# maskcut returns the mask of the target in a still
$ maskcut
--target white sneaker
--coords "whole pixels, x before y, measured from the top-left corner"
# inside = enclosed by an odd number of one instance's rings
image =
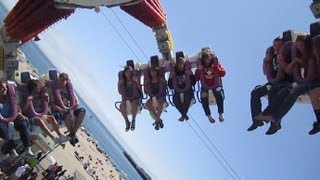
[[[25,151],[27,156],[34,156],[36,155],[32,152],[31,147],[27,147],[27,149]]]
[[[10,155],[13,157],[18,157],[19,155],[14,148],[13,150],[12,150]]]
[[[62,144],[66,142],[71,140],[71,137],[63,135],[62,134],[59,138],[59,143]]]
[[[208,116],[207,116],[209,121],[211,122],[209,123],[215,123],[215,119],[210,115]]]

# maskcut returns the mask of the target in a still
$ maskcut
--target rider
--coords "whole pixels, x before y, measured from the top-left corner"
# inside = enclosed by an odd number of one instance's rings
[[[313,47],[312,45],[313,53],[314,57],[316,61],[317,77],[317,82],[315,83],[316,87],[316,88],[310,91],[309,90],[310,97],[314,111],[316,117],[316,121],[313,123],[313,127],[309,132],[310,135],[313,135],[319,132],[320,132],[320,98],[319,100],[320,94],[320,52],[320,36],[317,36],[313,38]]]
[[[70,142],[73,146],[77,142],[76,133],[79,128],[82,124],[85,116],[86,110],[83,108],[79,108],[79,102],[74,91],[68,93],[68,89],[69,78],[68,74],[64,73],[60,73],[58,78],[59,79],[55,81],[56,85],[55,89],[51,88],[50,97],[50,102],[52,110],[56,113],[61,114],[62,112],[69,133],[68,136],[72,138]],[[60,95],[63,102],[63,106],[62,108],[60,104],[57,96],[53,94],[57,88],[60,92],[59,96]],[[74,100],[74,106],[69,109],[67,107],[72,104],[70,103],[72,94],[68,94],[73,92]],[[75,116],[75,120],[73,120],[72,116],[71,111],[73,111],[73,115]]]
[[[307,35],[299,35],[295,43],[296,47],[296,51],[291,54],[293,54],[292,61],[295,63],[292,70],[293,75],[295,82],[289,92],[285,97],[283,101],[282,98],[277,99],[277,101],[280,100],[280,104],[273,113],[269,114],[266,113],[256,118],[259,120],[263,120],[273,122],[278,126],[282,119],[295,103],[296,99],[301,95],[309,91],[315,87],[316,69],[316,61],[312,58],[311,49],[310,44],[311,46],[310,37]]]
[[[182,121],[190,119],[189,118],[187,114],[192,100],[194,97],[192,86],[194,86],[196,82],[193,74],[191,70],[186,70],[185,60],[182,56],[176,60],[176,64],[174,68],[174,73],[169,75],[171,76],[170,77],[168,81],[168,85],[170,89],[174,89],[175,91],[173,97],[173,102],[175,106],[181,114],[181,116],[178,121]],[[181,89],[183,89],[186,88],[182,93],[178,92]],[[189,83],[190,87],[187,87],[187,81],[191,81]],[[175,87],[174,83],[177,83],[177,87]],[[181,94],[183,94],[183,98],[182,100]],[[172,82],[175,81],[177,82]]]
[[[132,67],[131,66],[127,66],[122,73],[118,83],[118,88],[119,92],[122,96],[122,101],[120,105],[120,111],[125,120],[126,126],[124,131],[128,131],[130,128],[130,122],[128,118],[127,106],[127,102],[130,102],[131,108],[132,117],[131,126],[131,130],[135,130],[135,123],[138,107],[139,106],[140,92],[142,92],[140,81],[137,76],[134,75],[133,71],[134,71]]]
[[[222,78],[220,77],[224,77],[226,73],[225,69],[222,66],[218,61],[218,60],[214,52],[207,50],[206,50],[201,53],[200,61],[201,63],[198,67],[195,73],[195,78],[196,80],[201,82],[201,101],[205,114],[208,118],[211,123],[214,123],[215,121],[211,114],[211,112],[209,106],[209,90],[212,90],[217,103],[220,122],[224,121],[224,94],[222,82]]]
[[[28,84],[27,82],[27,87],[29,92],[29,96],[25,99],[24,105],[22,109],[24,115],[30,119],[34,120],[35,124],[39,125],[42,130],[43,131],[54,140],[55,143],[62,143],[69,140],[60,132],[59,127],[57,121],[53,115],[48,115],[47,113],[37,116],[30,112],[30,107],[33,103],[34,109],[37,112],[42,112],[43,110],[43,106],[42,101],[44,101],[48,102],[49,98],[48,94],[43,90],[43,86],[39,80],[29,80]],[[46,123],[50,123],[55,131],[59,137],[55,137],[49,129]],[[33,102],[30,104],[29,100]]]
[[[159,128],[163,128],[163,121],[161,118],[161,113],[162,115],[164,105],[166,101],[166,93],[167,83],[164,76],[160,71],[159,67],[154,65],[152,65],[147,71],[148,75],[146,75],[150,78],[147,82],[145,79],[144,85],[145,93],[149,95],[151,97],[147,100],[146,104],[147,108],[149,111],[152,117],[154,117],[155,121],[154,125],[156,130],[159,130]]]
[[[34,155],[32,151],[31,150],[31,144],[29,136],[29,132],[28,127],[29,129],[28,122],[28,118],[23,115],[23,114],[19,112],[17,117],[14,121],[14,125],[15,129],[19,131],[20,137],[21,140],[25,148],[25,151],[27,155],[29,155],[33,156]],[[8,86],[6,82],[2,81],[0,81],[0,113],[4,118],[8,117],[12,114],[12,110],[10,106],[10,99],[8,96]],[[11,140],[11,138],[9,134],[9,129],[8,122],[2,121],[0,121],[0,136],[3,140],[7,141]],[[12,154],[15,156],[18,156],[16,150],[12,150]]]
[[[268,95],[269,103],[272,102],[273,97],[283,84],[287,84],[285,82],[285,73],[282,67],[278,65],[278,63],[279,53],[282,46],[283,42],[282,38],[278,37],[273,40],[273,45],[267,49],[265,59],[264,57],[263,64],[263,71],[266,76],[268,81],[269,82],[262,86],[257,86],[251,93],[251,99],[250,103],[251,107],[252,125],[246,130],[251,131],[252,131],[259,127],[264,125],[263,121],[259,121],[254,118],[254,117],[259,115],[260,114],[262,110],[261,109],[262,106],[261,101],[261,97]]]

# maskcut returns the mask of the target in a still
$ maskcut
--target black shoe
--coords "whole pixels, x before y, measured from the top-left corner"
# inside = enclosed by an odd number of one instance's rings
[[[135,120],[132,120],[131,125],[131,130],[134,131],[135,129]]]
[[[276,133],[277,131],[281,129],[281,125],[276,123],[271,123],[271,125],[266,133],[266,135],[272,135]]]
[[[159,125],[161,129],[164,127],[163,121],[161,120],[160,119]]]
[[[155,130],[159,130],[160,126],[160,122],[156,122],[154,123],[155,129]]]
[[[178,121],[183,122],[185,119],[184,115],[183,117],[182,115],[178,120]]]
[[[263,121],[260,121],[257,120],[253,121],[252,125],[246,130],[248,131],[252,131],[258,128],[259,127],[260,127],[264,125]]]
[[[319,131],[320,133],[320,122],[314,122],[313,124],[313,128],[309,131],[309,135],[313,135],[318,133]]]
[[[128,132],[130,128],[130,122],[128,121],[126,121],[126,124],[125,131]]]
[[[69,141],[71,145],[75,147],[75,146],[79,141],[75,134],[73,133],[71,133],[67,136],[71,137],[71,140]]]

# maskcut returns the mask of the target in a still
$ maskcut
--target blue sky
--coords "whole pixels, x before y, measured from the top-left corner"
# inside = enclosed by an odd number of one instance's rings
[[[317,179],[318,165],[320,143],[317,136],[311,136],[307,134],[315,118],[310,105],[295,105],[291,111],[285,116],[282,129],[275,136],[264,136],[267,126],[252,132],[245,131],[251,125],[249,103],[251,90],[254,86],[267,82],[261,71],[261,63],[266,48],[271,45],[273,38],[282,34],[283,30],[292,29],[299,32],[309,31],[309,24],[315,21],[308,7],[312,1],[290,0],[279,0],[259,1],[254,0],[232,1],[223,1],[201,0],[184,3],[177,1],[161,0],[168,16],[168,23],[171,30],[177,51],[183,50],[190,55],[197,53],[202,47],[209,46],[215,51],[227,71],[227,76],[223,79],[226,94],[225,107],[226,122],[222,123],[210,124],[206,118],[199,103],[192,107],[190,114],[200,125],[242,179],[249,180],[289,179],[294,180],[306,179],[310,180]],[[112,105],[121,98],[117,93],[117,74],[120,69],[127,59],[135,58],[101,14],[97,14],[92,10],[84,10],[78,9],[68,20],[60,22],[40,35],[42,41],[38,43],[61,71],[65,71],[70,74],[79,93],[95,111],[105,124],[125,147],[129,148],[138,160],[155,179],[206,179],[227,180],[232,179],[214,158],[203,144],[186,123],[177,122],[179,115],[176,110],[170,107],[163,117],[166,127],[160,131],[155,131],[152,126],[152,122],[146,111],[138,116],[137,127],[135,132],[124,133],[124,121]],[[153,31],[115,7],[115,12],[133,35],[146,54],[150,56],[158,53]],[[138,55],[141,62],[147,62],[116,19],[109,8],[101,8],[107,15]],[[13,1],[5,0],[7,4],[13,5]],[[211,107],[216,116],[216,107]]]

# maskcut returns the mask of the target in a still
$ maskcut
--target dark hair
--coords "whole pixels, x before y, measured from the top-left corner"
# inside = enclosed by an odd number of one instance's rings
[[[151,66],[148,71],[148,74],[149,78],[153,77],[151,75],[151,71],[156,71],[157,73],[158,80],[160,75],[159,68],[156,66]]]
[[[41,84],[39,80],[34,80],[32,79],[28,81],[27,86],[28,91],[31,92],[40,84]]]
[[[66,80],[69,80],[69,77],[67,73],[60,73],[59,76],[59,78],[62,78]]]
[[[279,36],[277,37],[272,41],[275,42],[283,42],[283,39]]]
[[[181,57],[180,58],[176,60],[175,69],[174,67],[176,74],[178,71],[177,64],[182,63],[184,64],[185,62],[184,63],[184,59],[185,58]]]
[[[127,84],[127,78],[125,74],[127,71],[132,70],[132,67],[130,66],[126,66],[123,71],[122,76],[122,77],[124,81],[125,87]]]
[[[311,39],[309,35],[298,35],[296,39],[296,42],[300,41],[304,43],[305,51],[307,57],[309,57],[311,54],[312,50],[311,47],[312,49]],[[302,56],[302,54],[297,48],[298,54],[299,52],[298,57],[299,55]]]

